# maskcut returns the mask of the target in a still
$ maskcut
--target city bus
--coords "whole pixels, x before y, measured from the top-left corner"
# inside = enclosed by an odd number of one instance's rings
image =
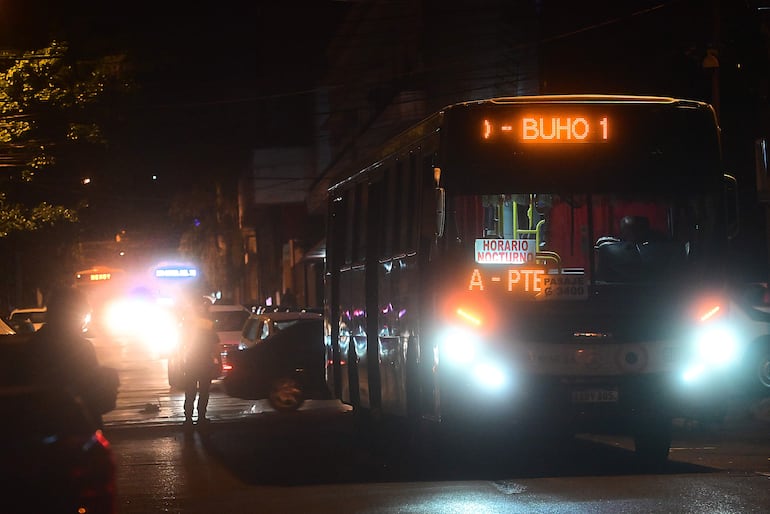
[[[499,98],[455,104],[442,109],[378,148],[372,157],[329,187],[325,295],[327,382],[337,398],[376,419],[396,418],[420,422],[421,426],[510,429],[534,432],[609,433],[632,436],[639,458],[665,462],[670,448],[672,420],[694,405],[712,406],[736,356],[736,336],[725,322],[728,243],[737,223],[734,179],[721,169],[720,130],[712,106],[698,101],[658,97],[590,95]]]
[[[129,276],[124,269],[103,265],[96,265],[90,268],[76,271],[73,277],[74,287],[85,294],[92,310],[91,327],[102,325],[104,312],[108,304],[123,296],[129,286]]]

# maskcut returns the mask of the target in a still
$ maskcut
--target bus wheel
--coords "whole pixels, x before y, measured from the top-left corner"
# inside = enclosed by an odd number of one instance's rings
[[[749,365],[753,371],[752,375],[753,389],[754,393],[762,396],[766,395],[770,395],[770,343],[764,342],[757,345],[750,354],[750,360]]]
[[[638,432],[634,436],[635,454],[643,465],[656,467],[663,466],[667,462],[672,440],[672,433],[671,420],[665,419],[666,420],[655,421],[643,424]]]
[[[284,377],[274,381],[271,386],[268,399],[271,406],[277,411],[285,412],[297,410],[304,402],[304,391],[299,381],[292,377]]]

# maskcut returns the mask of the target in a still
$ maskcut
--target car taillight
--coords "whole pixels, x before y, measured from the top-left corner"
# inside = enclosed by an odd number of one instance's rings
[[[80,445],[80,459],[73,463],[69,471],[69,475],[78,494],[78,500],[81,504],[80,512],[97,513],[116,513],[115,499],[116,495],[116,487],[115,464],[110,444],[101,431],[97,430],[90,438],[84,441],[80,439],[69,441],[69,444]]]

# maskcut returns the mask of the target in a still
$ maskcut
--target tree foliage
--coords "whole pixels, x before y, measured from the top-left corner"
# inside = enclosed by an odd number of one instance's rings
[[[210,287],[227,295],[232,295],[242,271],[242,241],[238,225],[237,202],[226,193],[220,183],[216,183],[209,187],[198,185],[189,191],[176,195],[169,210],[170,217],[183,228],[178,250],[180,254],[199,263]]]
[[[46,47],[30,51],[0,51],[0,237],[4,237],[13,231],[28,231],[60,222],[77,221],[77,205],[69,206],[61,205],[61,197],[48,190],[49,199],[39,193],[29,194],[35,181],[44,181],[53,174],[61,174],[66,166],[59,162],[61,156],[76,146],[80,152],[85,151],[83,145],[103,145],[105,141],[100,122],[105,100],[128,89],[123,55],[105,56],[97,59],[77,60],[70,53],[67,43],[55,41]]]

